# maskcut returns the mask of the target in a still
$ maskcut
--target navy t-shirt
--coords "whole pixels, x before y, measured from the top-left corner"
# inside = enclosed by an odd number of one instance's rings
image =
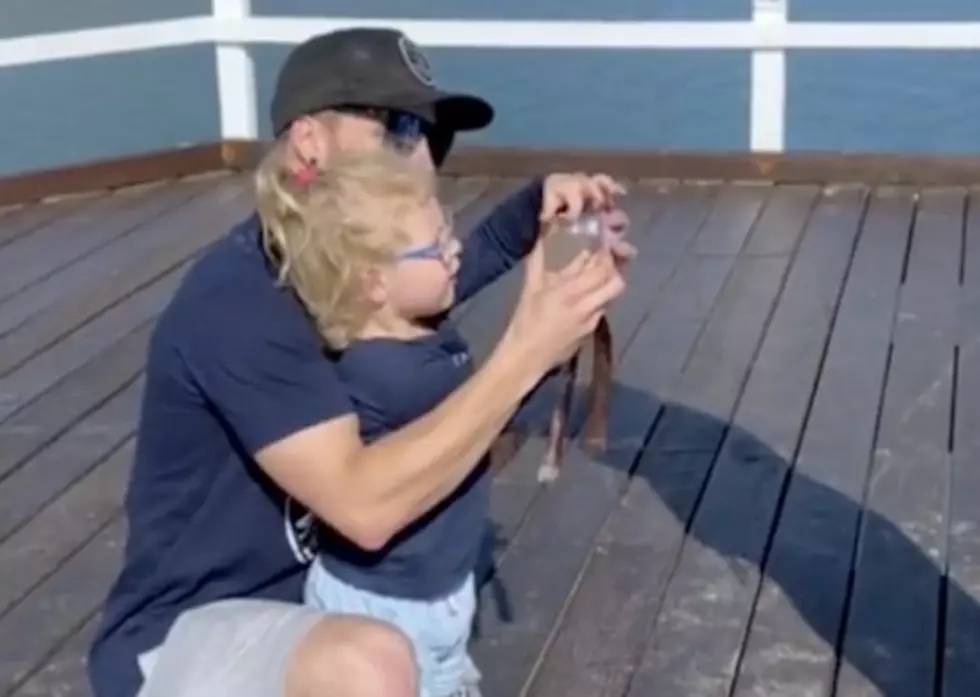
[[[445,596],[459,587],[476,564],[489,504],[488,458],[484,459],[454,492],[440,504],[401,531],[381,551],[364,550],[323,526],[318,541],[322,551],[319,562],[332,574],[357,587],[385,595],[422,600]],[[356,410],[363,440],[367,443],[401,427],[430,411],[473,374],[468,347],[449,322],[442,322],[435,334],[410,341],[375,339],[353,343],[341,356],[337,366]],[[466,284],[469,271],[467,262],[460,265],[459,281]]]
[[[129,531],[121,572],[110,590],[89,659],[90,678],[97,697],[134,697],[142,682],[136,656],[158,646],[181,611],[224,598],[266,598],[300,602],[304,571],[310,559],[310,543],[314,532],[307,517],[262,472],[252,458],[258,450],[299,430],[353,411],[354,405],[335,363],[326,358],[319,335],[294,295],[276,284],[274,272],[260,249],[258,220],[253,216],[232,229],[195,263],[156,325],[149,348],[136,454],[125,503]],[[541,181],[535,181],[502,204],[466,241],[462,255],[468,271],[457,290],[461,302],[511,268],[532,246],[541,199]],[[397,378],[393,369],[372,364],[371,370]]]

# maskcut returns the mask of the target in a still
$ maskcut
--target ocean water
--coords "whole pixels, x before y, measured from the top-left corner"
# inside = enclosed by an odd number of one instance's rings
[[[745,150],[749,143],[749,54],[741,51],[708,51],[432,49],[429,53],[437,79],[447,88],[472,91],[487,97],[498,110],[492,127],[468,138],[468,142],[515,146],[709,150]],[[208,47],[188,47],[0,70],[0,174],[216,140],[220,135],[213,53]],[[788,56],[787,148],[792,151],[813,150],[980,155],[980,52],[844,51],[797,51]],[[602,3],[571,3],[559,0],[496,0],[371,0],[252,0],[257,14],[486,19],[745,19],[751,14],[748,0],[607,0]],[[0,4],[0,37],[204,13],[210,5],[206,0],[172,0],[165,4],[142,0],[86,0],[85,4],[50,0],[6,0]],[[791,19],[833,21],[980,21],[980,0],[790,0]],[[259,80],[258,109],[267,135],[266,107],[285,46],[253,47]]]

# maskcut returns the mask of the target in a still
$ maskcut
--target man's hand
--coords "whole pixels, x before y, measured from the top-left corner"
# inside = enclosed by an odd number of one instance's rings
[[[607,175],[601,174],[593,175],[560,173],[550,175],[544,180],[542,206],[539,220],[546,222],[558,217],[572,219],[589,210],[599,212],[610,235],[608,245],[615,263],[622,270],[637,254],[636,248],[626,240],[630,222],[626,212],[617,206],[616,197],[626,193],[625,187]]]
[[[616,266],[621,270],[637,255],[637,248],[626,240],[630,222],[628,216],[622,209],[617,208],[610,211],[602,213],[604,227],[609,232],[608,245]]]

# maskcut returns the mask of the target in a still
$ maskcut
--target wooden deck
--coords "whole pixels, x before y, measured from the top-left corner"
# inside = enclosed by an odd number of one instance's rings
[[[611,315],[620,354],[610,450],[597,459],[573,449],[561,480],[544,489],[534,480],[542,439],[531,436],[495,481],[494,531],[474,650],[489,697],[808,697],[812,696],[975,697],[980,689],[980,197],[966,189],[926,190],[635,181],[628,202],[641,255],[631,274],[631,290]],[[0,697],[88,695],[82,660],[99,604],[116,568],[125,534],[119,506],[131,460],[146,337],[192,257],[249,210],[246,180],[227,174],[0,212]],[[479,356],[490,346],[505,321],[520,278],[516,271],[457,313]],[[519,181],[447,180],[446,193],[467,228]],[[523,419],[534,432],[545,427],[548,388]]]

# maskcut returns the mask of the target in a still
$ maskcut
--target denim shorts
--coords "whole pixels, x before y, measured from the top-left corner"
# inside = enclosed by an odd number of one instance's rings
[[[447,596],[431,601],[421,601],[380,595],[350,585],[327,572],[320,563],[314,562],[310,567],[304,591],[305,602],[328,614],[339,613],[364,615],[390,623],[405,633],[413,644],[420,673],[421,697],[479,697],[479,672],[469,657],[468,644],[476,608],[475,586],[472,573],[457,590]]]

